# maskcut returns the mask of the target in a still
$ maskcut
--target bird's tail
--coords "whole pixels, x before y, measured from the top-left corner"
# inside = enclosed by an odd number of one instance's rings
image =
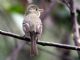
[[[31,46],[30,55],[32,56],[36,56],[38,53],[36,42],[37,41],[36,38],[36,34],[31,34]]]

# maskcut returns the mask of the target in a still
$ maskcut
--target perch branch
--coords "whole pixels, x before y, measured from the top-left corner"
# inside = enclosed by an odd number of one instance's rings
[[[80,47],[76,46],[66,45],[67,44],[62,44],[51,42],[42,41],[38,41],[37,44],[44,46],[52,46],[53,47],[54,46],[55,47],[67,49],[75,50],[79,50],[80,52]],[[30,39],[16,34],[4,31],[0,30],[0,34],[3,35],[15,38],[26,41],[30,42]]]

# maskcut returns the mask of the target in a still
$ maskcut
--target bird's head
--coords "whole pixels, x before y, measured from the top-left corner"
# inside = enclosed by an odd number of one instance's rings
[[[30,13],[33,13],[37,15],[39,18],[42,11],[43,13],[43,9],[39,9],[37,5],[30,5],[27,7],[27,11]]]

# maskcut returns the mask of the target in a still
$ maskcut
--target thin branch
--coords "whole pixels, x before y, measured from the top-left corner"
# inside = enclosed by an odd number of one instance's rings
[[[72,24],[73,25],[73,29],[74,37],[73,37],[75,45],[80,47],[80,45],[78,44],[80,44],[78,40],[79,40],[79,28],[77,18],[77,16],[76,9],[77,11],[74,0],[70,0],[70,11]],[[80,58],[80,51],[76,51],[78,52],[79,60]]]
[[[37,44],[44,46],[52,46],[53,47],[54,46],[55,47],[67,49],[75,50],[79,50],[80,52],[80,47],[74,46],[63,44],[56,43],[52,42],[40,41],[38,41]],[[12,33],[0,30],[0,34],[3,35],[15,38],[26,41],[30,42],[30,39],[28,38],[26,38],[22,36]]]
[[[68,0],[60,0],[69,8],[70,8],[70,4],[69,4]]]
[[[70,9],[70,6],[69,1],[71,0],[60,0],[61,3],[62,2],[64,4]],[[78,5],[75,1],[76,5],[76,8],[75,6],[77,12],[78,10],[80,13],[80,8],[79,3]],[[58,0],[58,1],[59,1],[59,0]]]

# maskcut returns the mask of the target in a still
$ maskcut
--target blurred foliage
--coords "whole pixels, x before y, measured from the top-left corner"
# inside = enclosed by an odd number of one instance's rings
[[[55,23],[59,26],[62,27],[66,27],[67,30],[68,28],[69,32],[72,28],[71,20],[70,19],[70,15],[68,9],[65,9],[68,7],[63,6],[65,5],[59,4],[55,10],[53,11],[52,15],[55,19]]]
[[[10,12],[15,12],[20,13],[24,13],[25,10],[23,6],[19,4],[15,5],[13,5],[7,10]]]

